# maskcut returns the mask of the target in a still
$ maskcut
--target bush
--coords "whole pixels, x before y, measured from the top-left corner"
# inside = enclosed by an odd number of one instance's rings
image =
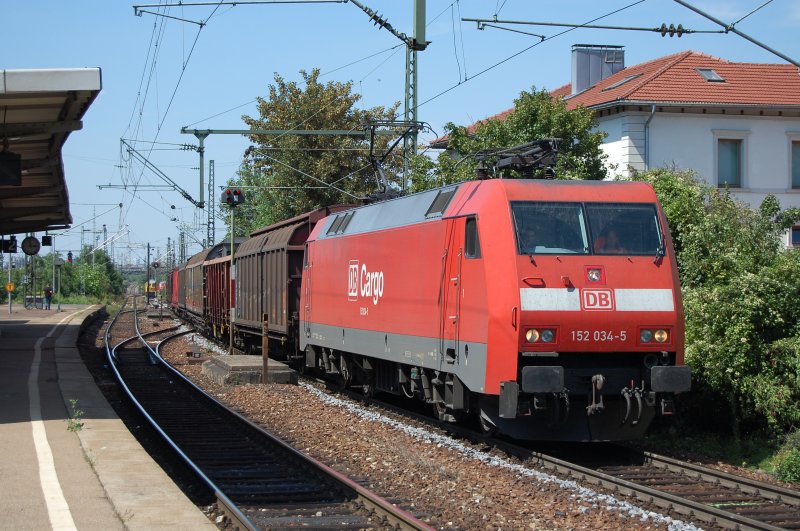
[[[793,447],[790,442],[782,448],[774,458],[775,470],[775,476],[784,481],[795,482],[800,482],[800,448],[796,443]],[[795,432],[795,435],[800,434],[800,432]]]
[[[786,228],[799,217],[796,208],[782,212],[775,196],[767,196],[757,211],[751,209],[728,193],[698,182],[692,173],[662,169],[635,175],[632,179],[648,182],[654,187],[667,217],[675,246],[683,292],[686,323],[686,360],[694,372],[693,400],[708,403],[709,396],[724,402],[719,409],[729,413],[732,430],[737,439],[742,429],[765,428],[775,436],[800,425],[800,285],[800,253],[783,249],[780,238]]]

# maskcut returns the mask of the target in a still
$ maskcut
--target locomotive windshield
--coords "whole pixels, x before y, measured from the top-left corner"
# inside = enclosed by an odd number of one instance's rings
[[[589,246],[583,209],[581,203],[547,202],[513,202],[511,205],[517,233],[518,251],[522,254],[589,254]]]
[[[652,255],[660,253],[662,247],[662,240],[655,205],[651,204],[607,203],[586,203],[586,207],[593,244],[592,248],[595,254]]]
[[[519,254],[548,254],[647,255],[658,254],[662,248],[662,239],[655,204],[607,203],[531,202],[512,202],[511,206],[516,232]]]

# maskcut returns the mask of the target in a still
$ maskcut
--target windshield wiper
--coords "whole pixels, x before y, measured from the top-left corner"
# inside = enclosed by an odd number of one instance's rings
[[[656,255],[654,259],[653,263],[657,263],[660,259],[664,257],[666,253],[665,247],[664,240],[662,239],[656,251]]]

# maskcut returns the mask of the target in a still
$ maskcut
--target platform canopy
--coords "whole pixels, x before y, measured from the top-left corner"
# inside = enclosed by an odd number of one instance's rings
[[[0,234],[15,234],[66,228],[72,223],[61,150],[69,134],[82,128],[82,118],[101,89],[101,72],[99,68],[78,68],[74,69],[38,69],[0,70]]]

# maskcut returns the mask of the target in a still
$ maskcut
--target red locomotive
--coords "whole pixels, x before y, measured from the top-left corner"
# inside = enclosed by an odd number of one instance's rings
[[[672,413],[672,394],[690,389],[690,370],[683,365],[684,327],[676,264],[666,223],[651,186],[641,183],[496,179],[467,182],[341,213],[319,224],[309,238],[302,294],[301,343],[308,365],[339,373],[349,383],[423,399],[435,405],[442,419],[455,419],[470,411],[477,412],[484,427],[524,439],[599,440],[639,438],[655,415]]]
[[[242,262],[237,262],[235,340],[238,348],[255,353],[260,347],[260,319],[267,313],[273,345],[286,358],[336,377],[341,384],[420,399],[432,404],[441,419],[455,421],[473,414],[487,432],[497,430],[515,438],[547,440],[622,440],[640,437],[656,415],[672,414],[674,394],[690,390],[691,370],[684,363],[684,323],[676,261],[665,218],[652,188],[645,183],[515,179],[491,179],[466,182],[357,208],[317,211],[260,230],[240,246]],[[511,157],[511,168],[522,160]]]

